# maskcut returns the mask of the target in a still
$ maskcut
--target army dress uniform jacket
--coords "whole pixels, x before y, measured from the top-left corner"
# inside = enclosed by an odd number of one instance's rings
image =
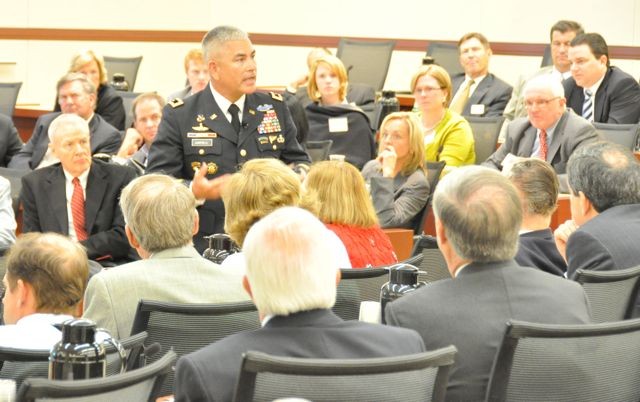
[[[296,128],[281,95],[260,93],[246,94],[240,133],[236,133],[233,127],[215,101],[210,87],[184,100],[176,99],[164,107],[162,120],[148,158],[146,172],[160,172],[188,181],[192,180],[195,170],[205,163],[208,169],[207,178],[211,179],[224,174],[236,172],[243,163],[253,158],[277,158],[288,164],[310,164],[310,159],[296,139]],[[201,252],[208,246],[202,236],[224,232],[224,207],[221,200],[208,200],[198,210],[200,218],[200,229],[194,240],[195,247]]]

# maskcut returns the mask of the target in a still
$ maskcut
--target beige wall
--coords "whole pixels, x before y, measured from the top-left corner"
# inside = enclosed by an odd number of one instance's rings
[[[4,11],[0,16],[0,27],[106,29],[176,30],[205,31],[218,24],[236,25],[250,32],[294,34],[455,40],[465,32],[478,31],[485,33],[491,41],[541,43],[547,41],[549,28],[557,19],[570,18],[580,21],[588,30],[602,33],[610,45],[627,45],[640,46],[640,0],[612,0],[606,5],[600,0],[571,1],[561,2],[546,0],[530,2],[487,0],[455,0],[446,6],[419,0],[392,3],[378,0],[364,1],[325,0],[320,4],[302,0],[280,0],[272,2],[237,0],[228,5],[202,0],[185,0],[178,2],[141,0],[79,1],[22,0],[18,1],[0,0],[0,5]],[[182,87],[184,80],[182,61],[184,53],[198,43],[91,42],[0,40],[0,81],[24,81],[18,103],[36,104],[41,108],[52,108],[55,95],[55,81],[66,71],[70,58],[77,50],[89,48],[103,54],[118,56],[144,55],[135,90],[140,91],[156,90],[165,95]],[[307,48],[264,46],[256,46],[259,69],[258,85],[283,85],[304,71]],[[424,52],[395,51],[385,87],[389,89],[407,90],[410,76],[419,65]],[[509,82],[515,82],[520,74],[534,71],[539,65],[540,57],[493,56],[490,70]],[[640,61],[613,60],[613,62],[636,77],[640,77]],[[15,67],[1,63],[16,62]]]

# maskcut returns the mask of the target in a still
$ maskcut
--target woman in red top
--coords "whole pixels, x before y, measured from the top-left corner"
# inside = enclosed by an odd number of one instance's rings
[[[307,204],[313,210],[319,211],[317,215],[325,224],[328,228],[335,232],[345,245],[352,267],[357,268],[374,267],[396,263],[397,259],[388,236],[381,229],[369,194],[362,176],[354,166],[346,162],[334,161],[323,161],[313,165],[308,174],[304,183],[305,193],[303,197],[303,204]]]

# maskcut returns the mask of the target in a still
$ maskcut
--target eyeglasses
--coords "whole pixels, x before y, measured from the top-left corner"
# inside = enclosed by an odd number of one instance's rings
[[[430,95],[434,93],[439,90],[440,90],[444,89],[440,87],[419,87],[421,88],[417,88],[414,90],[414,94],[419,95],[424,95],[422,94]]]
[[[525,107],[527,108],[531,108],[535,106],[538,107],[545,107],[555,100],[559,99],[561,97],[553,97],[555,98],[545,99],[540,99],[526,100],[525,103]]]

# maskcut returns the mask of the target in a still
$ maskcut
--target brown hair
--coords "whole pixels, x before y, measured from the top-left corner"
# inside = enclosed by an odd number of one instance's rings
[[[86,50],[76,55],[72,58],[70,66],[68,72],[77,72],[84,66],[92,61],[95,61],[98,67],[99,73],[99,82],[103,85],[108,83],[108,76],[106,68],[104,62],[103,58],[94,52],[90,50]]]
[[[428,75],[432,77],[437,81],[440,88],[446,92],[446,99],[444,103],[445,106],[449,104],[452,96],[452,85],[451,80],[449,75],[445,69],[438,65],[433,64],[421,66],[419,70],[412,76],[410,87],[412,92],[415,92],[416,85],[418,80],[424,75]]]
[[[519,191],[523,197],[522,202],[524,212],[529,215],[535,215],[550,216],[556,209],[559,190],[559,182],[556,173],[548,162],[535,158],[530,158],[514,163],[507,176]]]

